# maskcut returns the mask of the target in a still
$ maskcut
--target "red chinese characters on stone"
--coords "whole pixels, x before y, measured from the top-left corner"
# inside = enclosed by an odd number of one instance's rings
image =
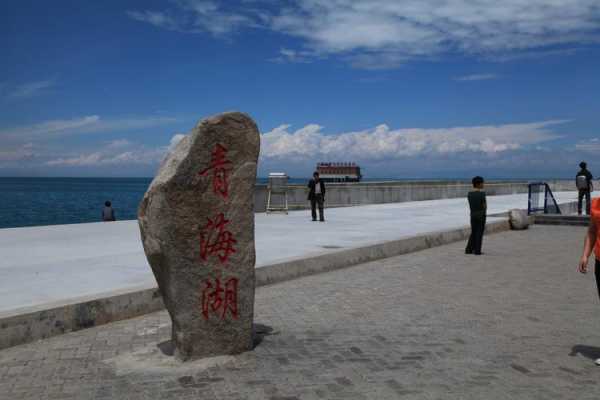
[[[215,315],[219,318],[224,320],[228,314],[234,319],[238,319],[238,278],[223,279],[219,278],[209,278],[204,281],[201,296],[201,309],[203,317],[208,320],[211,314]],[[221,264],[226,264],[231,254],[237,253],[234,246],[237,242],[232,232],[226,228],[230,222],[222,212],[212,219],[207,217],[207,222],[200,233],[200,256],[203,261],[207,261],[209,257],[213,256],[218,258]],[[228,177],[232,167],[232,162],[227,159],[227,147],[217,143],[211,154],[211,161],[209,167],[200,172],[201,176],[211,175],[213,192],[227,200],[229,194]]]
[[[238,304],[237,300],[238,286],[238,278],[230,278],[223,285],[218,277],[213,281],[207,279],[204,283],[205,285],[202,294],[202,313],[205,319],[209,319],[210,314],[214,314],[224,320],[226,315],[229,312],[234,319],[238,319]]]
[[[202,176],[206,176],[212,170],[212,180],[213,192],[220,195],[226,200],[228,197],[228,175],[231,169],[231,162],[226,158],[228,150],[222,144],[217,144],[211,154],[211,162],[208,168],[205,169],[199,173]]]
[[[237,252],[233,245],[237,242],[230,231],[226,229],[226,226],[230,221],[225,218],[223,213],[219,213],[216,218],[213,219],[207,218],[208,222],[203,229],[200,236],[200,256],[203,261],[207,261],[209,256],[217,256],[221,263],[222,264],[226,263],[230,255]]]

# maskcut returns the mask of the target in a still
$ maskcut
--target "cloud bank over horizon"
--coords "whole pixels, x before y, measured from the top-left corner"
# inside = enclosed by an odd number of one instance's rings
[[[329,134],[323,126],[312,123],[294,130],[289,124],[283,124],[269,131],[261,133],[260,174],[265,175],[274,169],[307,175],[318,161],[354,161],[378,175],[394,176],[389,171],[398,168],[405,169],[408,165],[435,175],[436,168],[440,177],[448,169],[495,166],[513,168],[534,163],[537,156],[546,157],[552,151],[559,160],[556,149],[551,149],[552,143],[563,139],[563,135],[556,133],[555,128],[568,124],[570,120],[548,120],[526,123],[453,127],[445,128],[392,128],[384,123],[369,129]],[[98,142],[90,149],[61,149],[55,143],[65,135],[87,135],[101,128],[113,126],[117,120],[105,120],[97,116],[88,116],[59,121],[49,121],[0,131],[0,139],[14,139],[15,132],[22,132],[25,142],[15,145],[11,150],[0,152],[0,169],[27,169],[44,166],[49,173],[54,169],[65,173],[98,169],[102,171],[110,167],[122,168],[125,172],[130,167],[142,168],[150,176],[169,151],[173,149],[186,134],[174,133],[169,142],[157,147],[124,138]],[[589,154],[598,150],[600,143],[598,137],[580,141],[558,152],[562,154]],[[141,127],[165,122],[142,117],[138,120],[121,119],[121,125]],[[105,125],[98,125],[99,121],[105,121]]]
[[[326,158],[350,158],[363,161],[393,159],[426,155],[444,155],[458,153],[479,153],[490,155],[508,151],[521,149],[529,145],[539,144],[554,140],[561,137],[551,131],[551,127],[568,122],[567,120],[552,120],[532,123],[430,129],[415,128],[411,129],[391,129],[386,123],[367,130],[334,134],[326,134],[321,125],[311,124],[294,131],[289,131],[290,125],[282,125],[261,136],[261,157],[265,159],[297,160],[312,159],[316,156]]]
[[[308,177],[317,162],[358,162],[369,177],[386,178],[465,177],[472,173],[483,173],[498,177],[564,176],[582,159],[590,157],[600,146],[600,138],[596,138],[570,143],[571,134],[558,134],[556,128],[570,124],[570,120],[547,120],[527,123],[454,127],[446,128],[408,128],[394,129],[385,124],[364,130],[331,134],[318,124],[310,124],[295,130],[289,125],[281,125],[261,135],[260,170],[264,176],[269,172],[277,170]]]

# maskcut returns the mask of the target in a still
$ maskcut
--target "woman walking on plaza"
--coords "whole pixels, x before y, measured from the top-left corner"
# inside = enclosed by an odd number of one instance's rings
[[[594,198],[591,204],[591,213],[589,227],[585,239],[583,253],[579,263],[579,271],[584,274],[587,273],[587,266],[592,250],[595,254],[595,276],[599,297],[600,295],[600,198]],[[595,363],[600,366],[600,359],[596,359]]]

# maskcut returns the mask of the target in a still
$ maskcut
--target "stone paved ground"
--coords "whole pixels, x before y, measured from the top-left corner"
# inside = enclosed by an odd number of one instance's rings
[[[483,257],[463,255],[463,242],[262,288],[257,291],[256,322],[263,325],[261,331],[271,330],[253,352],[220,361],[208,369],[202,362],[167,369],[144,356],[170,337],[169,318],[162,312],[0,351],[0,399],[267,399],[272,400],[323,399],[600,399],[600,367],[595,367],[592,359],[600,356],[600,306],[591,274],[582,277],[575,269],[585,228],[537,226],[525,232],[507,232],[486,237]],[[174,363],[163,355],[159,362]]]

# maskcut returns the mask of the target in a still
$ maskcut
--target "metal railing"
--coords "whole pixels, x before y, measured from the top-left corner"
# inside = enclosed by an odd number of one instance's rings
[[[561,214],[560,208],[549,186],[546,182],[533,182],[528,184],[528,215],[541,212],[545,214]]]

